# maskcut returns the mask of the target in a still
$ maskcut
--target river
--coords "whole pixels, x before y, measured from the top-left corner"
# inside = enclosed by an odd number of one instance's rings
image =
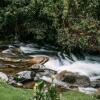
[[[32,56],[37,55],[42,55],[49,56],[49,61],[44,64],[46,68],[47,67],[48,69],[57,70],[55,71],[59,72],[63,70],[65,70],[78,73],[81,75],[85,75],[89,77],[91,80],[100,79],[100,55],[92,55],[85,53],[82,52],[81,54],[79,53],[77,53],[80,51],[76,51],[78,52],[75,54],[71,53],[67,55],[68,54],[63,53],[58,50],[56,50],[56,47],[52,47],[48,46],[49,45],[42,47],[43,46],[39,46],[35,44],[25,44],[21,43],[16,45],[19,46],[20,50],[21,48],[22,53]]]
[[[21,67],[23,66],[19,64],[21,63],[16,63],[22,61],[22,59],[27,59],[27,57],[33,57],[35,56],[40,57],[42,56],[47,57],[50,59],[43,65],[48,69],[50,69],[59,73],[66,70],[66,71],[76,73],[80,75],[83,75],[89,77],[90,80],[94,82],[94,81],[99,80],[100,80],[100,55],[93,55],[86,53],[78,51],[69,53],[67,54],[64,53],[59,50],[54,46],[44,45],[46,46],[40,46],[36,44],[28,43],[13,43],[15,44],[0,45],[0,71],[1,71],[8,74],[8,73],[12,73],[14,75],[19,72],[22,71],[27,70],[27,66],[29,65],[22,65],[25,67]],[[11,67],[10,69],[8,65],[7,69],[6,67],[2,67],[3,65],[2,60],[4,60],[4,62],[8,64],[9,61],[10,63],[10,67]],[[15,57],[12,57],[13,56],[18,56],[18,54],[21,59],[20,61],[19,58],[16,61]],[[19,50],[21,51],[16,51],[16,49]],[[17,65],[18,67],[14,66]],[[11,59],[9,58],[10,56],[11,58]],[[13,62],[13,63],[11,62],[12,60]],[[46,77],[45,79],[47,80]],[[12,59],[14,58],[14,60]],[[13,65],[14,64],[16,65]]]

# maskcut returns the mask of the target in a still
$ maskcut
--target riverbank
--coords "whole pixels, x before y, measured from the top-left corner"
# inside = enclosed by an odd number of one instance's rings
[[[28,89],[22,89],[13,87],[4,82],[1,82],[0,80],[0,100],[30,100],[28,99],[32,96],[33,92],[32,90]]]
[[[24,89],[16,88],[6,84],[6,83],[0,81],[0,100],[29,100],[29,97],[30,99],[33,95],[33,89]],[[67,91],[63,93],[62,93],[64,100],[99,100],[97,99],[96,98],[96,97],[91,95],[87,95],[79,92],[71,91]]]

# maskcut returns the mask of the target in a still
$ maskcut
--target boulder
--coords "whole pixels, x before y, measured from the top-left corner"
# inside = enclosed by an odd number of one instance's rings
[[[15,57],[17,58],[13,57],[0,57],[0,61],[1,59],[4,63],[8,64],[13,63],[19,63],[24,65],[28,65],[31,66],[35,64],[43,64],[48,61],[49,58],[45,56],[33,56],[35,57],[31,57],[20,59],[20,57]]]
[[[31,71],[24,71],[17,73],[15,76],[15,80],[19,82],[23,82],[29,80],[33,80],[35,76],[35,72]]]
[[[8,81],[8,77],[5,73],[1,72],[0,73],[0,79],[2,79],[6,81]]]
[[[29,65],[38,64],[43,64],[49,60],[50,59],[46,56],[33,56],[35,57],[31,57],[27,59],[22,61],[24,63],[31,64]]]
[[[75,73],[69,72],[65,70],[61,72],[56,75],[56,79],[58,80],[62,80],[61,81],[69,83],[73,85],[77,85],[82,87],[86,87],[90,86],[90,81],[89,77],[82,75],[77,74],[79,73]]]
[[[95,81],[91,81],[91,87],[96,88],[100,88],[100,80],[93,80]]]

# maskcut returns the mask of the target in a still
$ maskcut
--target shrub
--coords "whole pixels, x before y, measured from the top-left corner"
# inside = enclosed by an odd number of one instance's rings
[[[25,41],[29,41],[38,42],[44,44],[51,44],[56,45],[60,47],[65,51],[70,51],[77,47],[82,48],[80,49],[84,50],[88,48],[93,49],[93,47],[98,48],[99,48],[100,42],[100,31],[99,27],[100,19],[100,4],[99,0],[1,0],[0,3],[0,30],[1,38],[5,36],[7,39],[9,36],[10,40],[12,37],[14,40],[17,39]]]
[[[42,81],[43,82],[38,83],[34,90],[34,93],[32,98],[30,99],[33,100],[61,100],[58,93],[57,93],[55,84],[52,83],[51,85],[46,84]]]

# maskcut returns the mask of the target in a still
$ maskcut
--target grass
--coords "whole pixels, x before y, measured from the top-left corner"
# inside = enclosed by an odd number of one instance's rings
[[[67,91],[69,92],[64,92],[62,98],[63,96],[64,100],[99,100],[95,98],[97,97],[90,95],[86,95],[86,94],[74,91]]]
[[[4,83],[0,83],[0,100],[30,100],[28,99],[32,96],[33,92],[32,90],[27,90],[29,89],[25,90],[27,89],[21,89],[10,86]]]
[[[31,98],[33,94],[33,90],[27,89],[23,89],[17,88],[10,86],[3,82],[0,82],[0,100],[29,100],[30,96]],[[62,97],[62,100],[98,100],[93,96],[92,96],[81,93],[73,91],[67,91],[69,92],[64,92],[62,95],[63,99]]]

